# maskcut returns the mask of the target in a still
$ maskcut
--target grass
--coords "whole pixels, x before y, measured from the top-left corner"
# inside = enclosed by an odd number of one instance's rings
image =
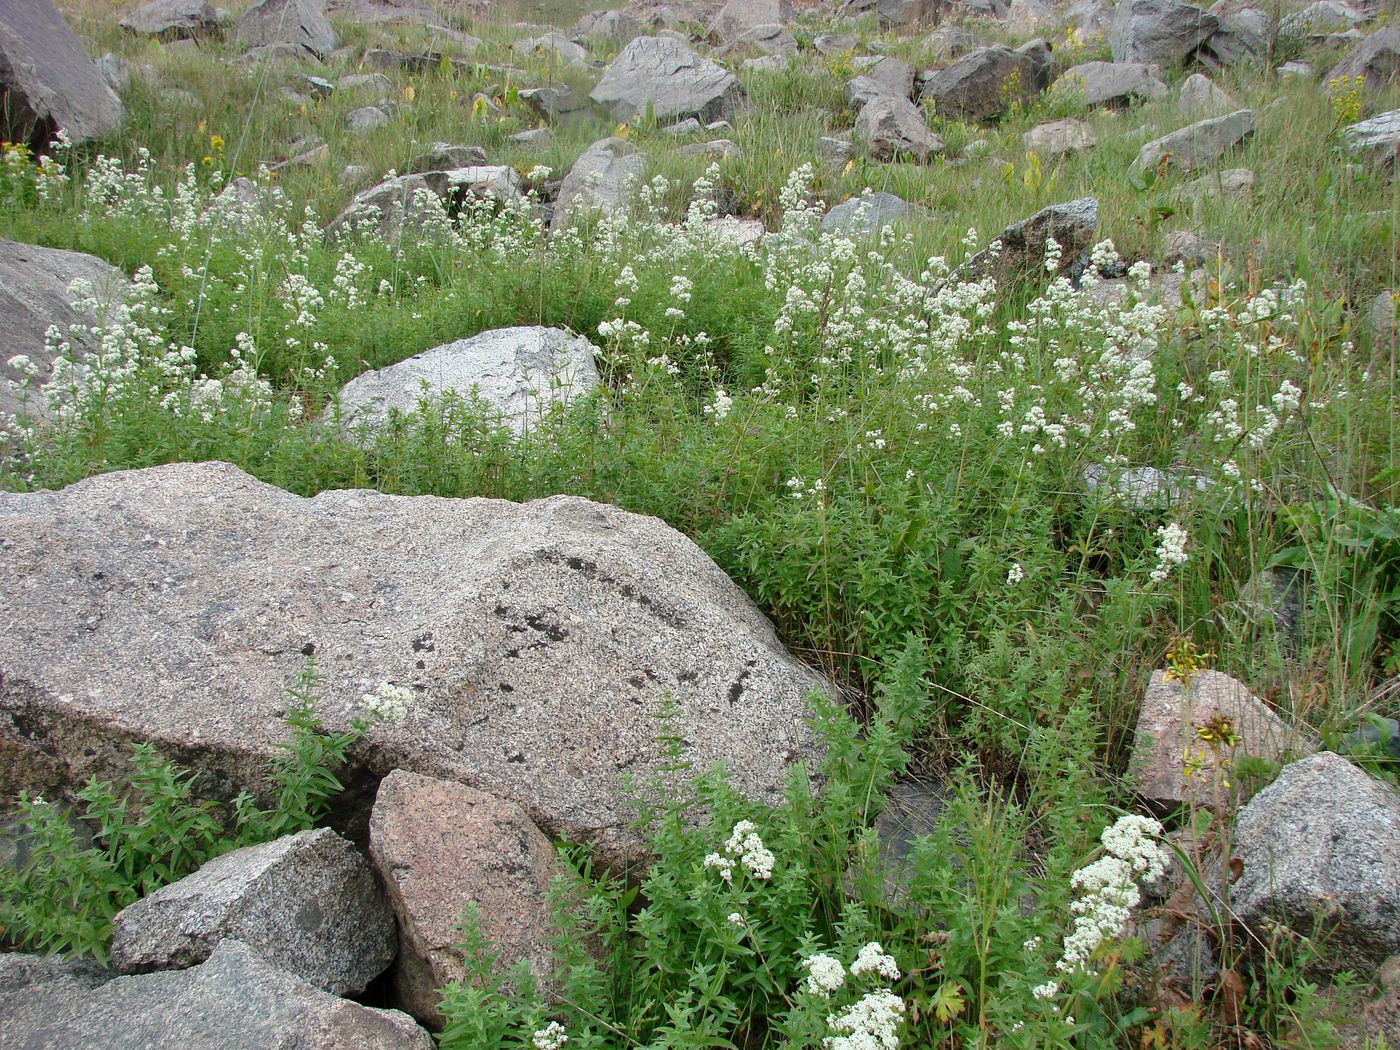
[[[582,891],[615,965],[583,974],[564,1013],[526,994],[457,990],[457,1045],[526,1045],[550,1017],[567,1019],[574,1045],[731,1042],[748,1047],[819,1037],[821,1004],[800,998],[799,958],[879,939],[899,958],[907,1031],[922,1045],[1193,1045],[1242,1026],[1273,1040],[1304,1029],[1312,1045],[1331,1045],[1326,1008],[1301,988],[1311,945],[1280,946],[1263,967],[1230,950],[1225,965],[1262,1005],[1242,1021],[1227,983],[1190,989],[1193,1013],[1166,1008],[1129,966],[1143,946],[1114,940],[1062,1001],[1035,998],[1069,917],[1069,874],[1097,854],[1096,835],[1134,798],[1127,758],[1146,678],[1174,652],[1201,651],[1279,709],[1335,741],[1368,714],[1398,714],[1374,687],[1397,670],[1395,349],[1360,322],[1374,295],[1400,285],[1397,184],[1345,154],[1326,86],[1241,67],[1213,79],[1257,118],[1257,132],[1226,161],[1257,173],[1253,198],[1183,201],[1180,172],[1134,182],[1127,170],[1143,142],[1186,124],[1172,97],[1114,112],[1046,96],[978,127],[932,119],[950,152],[929,165],[821,162],[816,139],[852,129],[840,91],[851,57],[807,55],[786,72],[740,72],[751,102],[725,133],[742,151],[712,172],[654,126],[617,127],[597,114],[555,127],[551,145],[533,150],[508,137],[539,122],[517,96],[520,87],[564,83],[583,96],[598,73],[509,52],[515,17],[544,17],[524,3],[465,27],[483,40],[476,66],[390,73],[391,123],[361,136],[345,131],[344,116],[374,94],[291,100],[301,75],[352,72],[363,47],[446,48],[413,28],[338,27],[352,53],[331,68],[245,65],[223,41],[181,53],[132,39],[115,28],[110,5],[73,2],[68,11],[96,50],[116,50],[137,68],[119,135],[64,157],[73,182],[47,196],[18,168],[0,182],[0,236],[92,252],[152,282],[134,321],[152,321],[155,341],[116,319],[120,362],[102,405],[22,436],[0,482],[15,490],[60,486],[100,471],[216,457],[299,494],[340,487],[524,500],[563,491],[658,516],[695,538],[774,620],[788,645],[843,684],[865,729],[826,713],[833,759],[822,791],[794,783],[786,806],[758,815],[716,781],[695,786],[713,818],[702,829],[678,807],[652,816],[661,865],[631,908],[633,888],[592,877]],[[354,193],[336,177],[346,164],[400,172],[433,141],[482,145],[491,162],[563,173],[594,139],[623,132],[646,154],[649,188],[629,221],[601,221],[552,241],[528,212],[481,212],[398,247],[319,234]],[[605,388],[517,442],[470,402],[430,405],[361,445],[319,422],[346,378],[481,330],[526,322],[572,328],[598,343]],[[1115,308],[1061,285],[1002,288],[944,282],[945,271],[1009,223],[1049,204],[1091,194],[1100,200],[1100,230],[1126,262],[1159,263],[1168,231],[1195,229],[1223,244],[1202,296],[1162,310],[1143,289]],[[952,782],[959,801],[918,856],[911,909],[889,900],[869,867],[869,825],[888,777],[911,770]],[[736,906],[700,862],[740,819],[755,819],[766,842],[821,842],[819,857],[768,897],[759,885]],[[904,196],[921,214],[890,237],[854,245],[810,234],[812,215],[869,187]],[[1084,491],[1084,468],[1101,465],[1198,472],[1207,490],[1145,511]],[[776,236],[762,254],[728,250],[683,221],[693,185],[716,179],[736,214],[760,219]],[[1298,639],[1259,625],[1244,601],[1251,581],[1278,563],[1309,573],[1308,603]],[[285,201],[236,232],[209,211],[222,180],[256,175]],[[1097,148],[1043,165],[1025,155],[1022,133],[1064,115],[1087,121]],[[261,177],[306,132],[326,141],[326,159]],[[925,45],[860,24],[857,38],[925,66]],[[1400,106],[1394,86],[1359,99],[1363,117]],[[730,910],[766,917],[753,941],[736,940]],[[1185,529],[1185,563],[1162,558],[1167,526]],[[1101,41],[1057,51],[1061,66],[1103,56]],[[173,366],[164,344],[195,348],[194,366]],[[99,151],[135,178],[104,183]],[[477,91],[493,97],[501,116],[473,110]],[[847,865],[866,889],[845,893]]]

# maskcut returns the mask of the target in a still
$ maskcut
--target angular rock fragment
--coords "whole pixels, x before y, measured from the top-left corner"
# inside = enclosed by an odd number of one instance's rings
[[[115,918],[111,961],[116,972],[129,974],[190,967],[202,963],[225,939],[243,942],[270,964],[328,993],[343,996],[359,993],[395,959],[396,927],[388,903],[365,858],[333,831],[323,827],[222,854],[184,878],[159,889],[121,911]]]

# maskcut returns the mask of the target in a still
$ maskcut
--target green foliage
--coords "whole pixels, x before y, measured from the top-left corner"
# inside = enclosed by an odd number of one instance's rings
[[[232,849],[267,841],[313,827],[341,787],[334,770],[344,764],[348,750],[366,726],[358,721],[345,733],[329,733],[313,713],[319,681],[310,659],[288,690],[290,739],[281,743],[268,778],[275,804],[264,810],[245,792],[234,799],[225,815],[216,804],[195,796],[196,773],[181,768],[145,742],[134,747],[130,780],[121,787],[93,776],[77,794],[83,821],[92,827],[95,845],[83,845],[66,806],[23,793],[17,801],[27,859],[21,867],[0,866],[0,937],[16,950],[83,955],[105,960],[116,913],[138,899],[193,872],[210,859]]]

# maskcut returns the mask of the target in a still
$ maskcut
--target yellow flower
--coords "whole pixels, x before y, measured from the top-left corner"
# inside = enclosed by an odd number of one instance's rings
[[[222,136],[216,134],[211,136],[210,141],[211,150],[215,153],[220,153],[224,149],[225,141]]]

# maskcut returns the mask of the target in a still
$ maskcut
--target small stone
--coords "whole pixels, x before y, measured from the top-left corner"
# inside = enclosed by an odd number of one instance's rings
[[[1250,110],[1244,109],[1224,116],[1203,120],[1149,142],[1141,148],[1131,168],[1136,171],[1156,166],[1162,158],[1184,171],[1193,171],[1218,159],[1254,131],[1254,116]]]
[[[346,130],[354,134],[361,134],[387,125],[390,121],[388,114],[376,107],[361,107],[347,113],[345,119]]]
[[[1038,125],[1021,136],[1024,148],[1048,160],[1054,160],[1064,155],[1089,149],[1096,145],[1097,137],[1090,126],[1081,121],[1068,118]]]

